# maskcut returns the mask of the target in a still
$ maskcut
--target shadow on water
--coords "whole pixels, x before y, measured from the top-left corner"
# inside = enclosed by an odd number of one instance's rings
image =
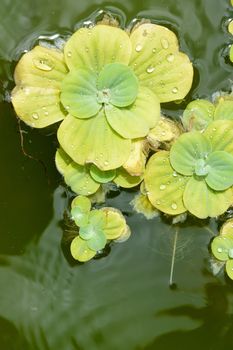
[[[194,329],[188,331],[180,330],[169,332],[155,338],[156,339],[142,349],[144,350],[167,349],[175,343],[176,348],[183,349],[195,349],[199,348],[200,349],[212,350],[232,348],[233,346],[233,315],[228,312],[231,310],[229,303],[232,302],[228,299],[229,294],[233,297],[232,282],[228,287],[214,283],[205,284],[206,306],[200,308],[189,305],[183,305],[179,307],[161,311],[155,316],[172,316],[176,318],[183,316],[187,317],[190,319],[201,321],[201,325]]]

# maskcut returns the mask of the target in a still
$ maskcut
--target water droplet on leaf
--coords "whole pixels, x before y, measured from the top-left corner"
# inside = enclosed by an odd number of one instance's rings
[[[135,52],[140,52],[142,49],[142,45],[140,44],[138,44],[135,49],[137,51]]]
[[[161,40],[161,44],[164,49],[168,49],[169,45],[169,43],[167,39],[163,38]]]
[[[178,88],[176,87],[175,86],[172,90],[173,95],[174,94],[178,93]]]
[[[33,113],[32,116],[33,119],[38,120],[39,119],[39,115],[37,113]]]
[[[165,190],[166,189],[166,185],[162,184],[160,186],[160,190]]]
[[[177,204],[176,203],[172,203],[171,208],[174,210],[178,209],[177,208]]]
[[[54,67],[54,62],[48,59],[44,58],[34,58],[33,61],[34,64],[36,68],[37,68],[44,71],[51,71]]]
[[[147,68],[146,72],[147,70],[147,73],[151,73],[154,72],[155,68],[155,67],[151,65]]]

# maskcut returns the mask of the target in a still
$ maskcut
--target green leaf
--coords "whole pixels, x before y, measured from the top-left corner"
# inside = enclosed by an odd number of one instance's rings
[[[68,156],[62,148],[59,148],[56,152],[55,158],[55,162],[57,169],[60,173],[60,174],[64,175],[66,169],[69,164],[72,163],[72,159]]]
[[[233,155],[233,121],[231,120],[216,120],[209,125],[203,134],[206,137],[210,140],[212,146],[212,150],[215,151],[224,151],[229,153]]]
[[[229,278],[233,280],[233,259],[231,259],[227,261],[226,264],[226,272]],[[233,62],[233,58],[232,56],[232,60]]]
[[[93,235],[91,239],[87,240],[87,244],[89,248],[97,252],[98,251],[104,248],[107,242],[107,239],[103,230],[99,229],[97,230],[95,230],[95,234]]]
[[[106,25],[97,25],[92,28],[82,28],[75,32],[67,42],[64,49],[65,57],[66,62],[70,70],[75,70],[79,68],[88,68],[99,73],[104,66],[110,63],[122,63],[128,65],[132,51],[131,44],[128,34],[121,29]]]
[[[150,128],[154,127],[159,120],[160,116],[160,104],[157,98],[152,91],[146,88],[140,88],[136,101],[130,106],[125,108],[118,108],[111,105],[105,107],[106,116],[108,121],[112,128],[124,138],[137,138],[146,136],[148,133]]]
[[[62,81],[67,73],[67,68],[64,61],[64,56],[60,51],[53,49],[48,49],[37,45],[33,50],[23,55],[16,67],[14,76],[16,85],[12,92],[12,101],[15,111],[19,118],[32,127],[42,128],[60,121],[65,118],[65,114],[60,105],[60,93]]]
[[[89,221],[89,215],[91,208],[91,202],[88,197],[83,196],[79,196],[73,199],[71,206],[72,207],[71,211],[71,214],[77,226],[81,227],[87,225]]]
[[[201,131],[205,129],[208,125],[208,124],[212,122],[214,118],[214,112],[215,108],[213,104],[209,101],[200,99],[201,100],[195,100],[188,104],[183,114],[182,118],[182,122],[186,130],[190,131],[191,130]]]
[[[131,146],[131,141],[123,138],[114,131],[107,122],[103,109],[95,117],[88,119],[79,119],[71,116],[67,116],[59,128],[58,133],[58,138],[60,143],[67,154],[78,164],[83,165],[86,163],[93,163],[100,169],[104,171],[115,169],[119,167],[126,162],[130,154]]]
[[[100,210],[92,210],[89,217],[89,222],[96,228],[100,228],[101,230],[104,226],[105,222],[105,217],[104,213]]]
[[[97,75],[93,71],[86,69],[77,69],[79,70],[72,71],[66,76],[62,84],[61,101],[63,105],[67,110],[70,114],[78,118],[89,118],[97,114],[101,108],[101,104],[97,102]]]
[[[208,158],[207,163],[209,165],[210,169],[205,179],[208,185],[213,189],[219,191],[225,190],[231,186],[232,186],[233,182],[233,156],[223,151],[216,151],[212,153],[211,153]]]
[[[75,260],[77,260],[81,262],[85,262],[91,259],[96,255],[96,251],[93,250],[89,248],[86,241],[79,237],[75,237],[72,242],[71,244],[70,251],[71,249],[71,254]]]
[[[118,238],[125,232],[127,225],[124,217],[120,211],[114,208],[107,208],[107,207],[101,209],[105,216],[105,224],[103,229],[107,238],[107,239],[112,240]]]
[[[128,173],[125,169],[121,167],[122,168],[117,169],[116,176],[113,181],[119,186],[123,188],[131,188],[137,186],[143,180],[143,176],[133,176]]]
[[[233,64],[233,45],[231,45],[229,55],[230,60]]]
[[[107,183],[111,181],[115,178],[116,174],[116,170],[115,169],[113,170],[103,171],[101,170],[93,164],[92,164],[90,168],[90,174],[91,176],[96,182],[101,183]]]
[[[211,244],[211,248],[212,252],[215,257],[216,258],[221,261],[227,261],[229,258],[229,250],[233,248],[233,239],[228,237],[222,236],[218,236],[214,238]]]
[[[163,212],[172,215],[177,215],[183,213],[187,210],[184,205],[183,200],[183,195],[186,184],[189,178],[188,178],[176,173],[176,172],[171,166],[169,159],[169,152],[165,151],[159,151],[150,158],[147,164],[146,169],[144,176],[144,180],[147,193],[149,199],[153,206]]]
[[[149,87],[156,95],[160,102],[167,102],[182,99],[187,95],[191,87],[193,78],[193,68],[188,56],[180,52],[177,39],[174,33],[167,28],[162,26],[150,23],[142,24],[132,31],[130,38],[132,45],[132,52],[130,64],[138,78],[141,86]]]
[[[232,189],[230,188],[224,191],[215,191],[210,188],[206,183],[204,179],[198,178],[193,176],[189,180],[185,188],[183,199],[184,200],[184,204],[188,211],[198,218],[203,219],[210,217],[214,217],[218,216],[222,214],[229,208],[232,203]]]
[[[215,112],[214,119],[217,120],[233,120],[233,100],[225,100],[220,98],[220,99],[216,107]]]
[[[71,211],[72,218],[75,222],[75,224],[79,227],[83,227],[87,225],[89,220],[89,215],[87,213],[83,212],[81,208],[77,207],[74,207]]]
[[[117,107],[124,107],[128,106],[134,102],[137,96],[138,92],[139,83],[137,78],[133,72],[130,67],[120,63],[114,63],[104,66],[99,75],[97,84],[98,88],[98,103],[110,103]]]
[[[100,184],[95,181],[90,175],[88,168],[86,166],[82,166],[74,162],[72,162],[65,170],[64,176],[66,184],[71,187],[72,191],[80,195],[87,196],[85,195],[90,195],[96,192],[100,186]]]
[[[196,163],[201,159],[205,160],[211,151],[211,144],[209,140],[197,131],[186,133],[180,136],[174,144],[171,149],[170,154],[170,161],[173,168],[178,172],[184,175],[192,175],[194,172]]]
[[[233,238],[233,219],[230,219],[226,221],[223,225],[220,230],[220,235],[232,235]]]

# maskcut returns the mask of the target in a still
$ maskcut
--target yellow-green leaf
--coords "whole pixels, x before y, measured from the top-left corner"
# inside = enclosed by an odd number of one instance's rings
[[[215,217],[220,215],[224,213],[229,207],[232,203],[232,190],[231,188],[224,191],[215,191],[210,188],[206,183],[204,179],[200,178],[191,177],[187,184],[185,188],[184,195],[184,204],[188,211],[200,219],[204,219],[208,217]]]
[[[159,151],[150,158],[147,164],[146,169],[144,176],[144,180],[147,193],[149,199],[153,206],[163,212],[172,215],[177,215],[183,213],[187,210],[184,205],[183,200],[183,195],[186,183],[190,179],[177,173],[171,166],[169,159],[169,152],[165,151]]]
[[[60,104],[60,98],[61,84],[67,73],[67,68],[65,64],[63,55],[60,51],[53,49],[48,49],[37,45],[33,50],[23,55],[16,67],[14,76],[15,78],[16,86],[12,92],[12,102],[17,115],[27,124],[33,127],[42,128],[62,120],[65,116],[65,113]]]
[[[203,134],[205,136],[210,140],[212,146],[212,150],[215,151],[224,151],[232,154],[233,156],[233,120],[224,120],[224,122],[221,120],[216,120],[210,124]]]
[[[105,224],[103,229],[107,238],[107,239],[112,240],[118,238],[125,232],[126,228],[126,222],[124,217],[120,211],[114,208],[110,208],[106,207],[101,209],[105,216]]]
[[[75,32],[67,42],[64,49],[65,57],[66,62],[70,70],[76,69],[81,67],[85,68],[87,67],[99,73],[102,68],[107,64],[116,62],[126,64],[126,66],[129,62],[132,49],[130,40],[128,34],[121,29],[105,25],[97,25],[92,28],[82,28]]]
[[[130,66],[134,69],[135,74],[137,75],[142,86],[145,86],[151,89],[157,96],[161,102],[168,102],[184,98],[191,88],[193,77],[193,68],[188,56],[183,53],[179,52],[179,48],[177,39],[174,33],[167,28],[162,26],[149,23],[141,25],[133,31],[130,37],[132,44],[132,54],[130,62]]]
[[[131,141],[123,138],[114,131],[109,125],[107,121],[103,109],[97,116],[87,119],[80,119],[73,117],[70,115],[65,118],[58,130],[58,138],[61,145],[67,154],[78,164],[83,165],[86,163],[94,163],[100,170],[107,170],[116,169],[126,162],[130,154]]]
[[[116,173],[116,176],[113,181],[119,186],[123,188],[131,188],[137,186],[143,180],[143,176],[132,176],[122,167],[118,169]]]
[[[96,252],[89,248],[87,244],[87,241],[83,240],[80,236],[74,238],[71,244],[70,251],[71,249],[71,254],[75,260],[77,260],[81,262],[85,262],[93,258],[96,254]]]

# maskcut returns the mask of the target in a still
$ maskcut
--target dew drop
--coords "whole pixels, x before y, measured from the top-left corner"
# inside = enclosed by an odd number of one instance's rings
[[[173,177],[177,177],[178,176],[176,172],[173,172]]]
[[[33,119],[38,120],[39,119],[39,115],[37,113],[33,113],[32,116]]]
[[[68,57],[71,57],[72,55],[71,51],[68,51],[67,54]]]
[[[177,208],[177,204],[176,203],[172,203],[171,208],[174,210],[178,209]]]
[[[166,131],[162,131],[161,134],[163,136],[167,135],[166,134]]]
[[[143,45],[139,44],[135,47],[136,52],[140,52],[142,50],[142,46]]]
[[[108,166],[107,165],[110,163],[108,161],[104,161],[104,165]]]
[[[160,186],[160,190],[165,190],[166,189],[166,185],[162,184]]]
[[[164,49],[168,49],[169,45],[169,43],[167,39],[163,38],[161,40],[161,44]]]
[[[166,58],[167,60],[167,61],[171,63],[172,62],[174,61],[175,56],[173,54],[169,54],[169,56],[168,54]]]
[[[155,67],[151,65],[147,68],[146,72],[147,70],[147,73],[153,73],[155,69]]]
[[[48,111],[45,111],[44,114],[46,116],[50,115],[49,114]]]
[[[178,92],[178,88],[176,87],[175,86],[172,90],[173,95],[174,94],[177,94]]]
[[[37,68],[44,71],[50,71],[54,68],[54,64],[53,61],[49,60],[50,59],[40,58],[34,58],[33,61],[34,64],[36,68]]]
[[[221,252],[222,254],[223,250],[222,248],[218,248],[217,250],[220,254]]]
[[[160,200],[157,200],[156,203],[158,205],[162,204],[161,203]]]
[[[157,48],[153,48],[152,52],[155,54],[157,50],[155,49]]]

